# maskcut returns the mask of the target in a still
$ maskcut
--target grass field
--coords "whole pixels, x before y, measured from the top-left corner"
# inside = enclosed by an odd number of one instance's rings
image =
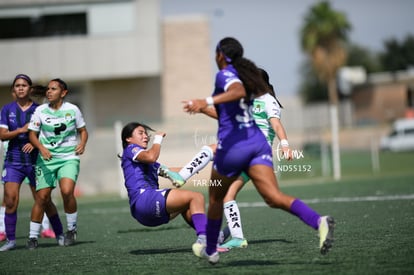
[[[349,161],[355,168],[345,167],[351,173],[338,182],[312,179],[300,184],[290,184],[288,180],[282,184],[283,191],[302,199],[318,212],[334,216],[336,220],[335,243],[330,253],[325,256],[319,255],[317,232],[305,225],[295,217],[284,212],[266,207],[250,184],[240,193],[238,199],[241,209],[244,233],[249,242],[249,247],[245,249],[236,249],[221,255],[219,264],[212,266],[192,254],[191,245],[195,239],[194,231],[179,217],[166,226],[148,228],[140,225],[130,216],[127,200],[114,197],[79,197],[79,232],[77,245],[69,247],[58,247],[54,240],[40,238],[38,250],[28,251],[25,247],[28,231],[31,200],[23,200],[20,205],[17,229],[18,249],[0,254],[0,274],[186,274],[392,274],[414,274],[414,183],[413,154],[393,154],[389,159],[385,156],[382,160],[385,165],[393,165],[393,172],[382,172],[377,175],[355,173],[352,177],[352,169],[359,171],[361,167],[357,163],[361,157],[357,155],[354,162]],[[62,214],[61,202],[57,200],[59,209]],[[406,168],[408,159],[410,168]]]

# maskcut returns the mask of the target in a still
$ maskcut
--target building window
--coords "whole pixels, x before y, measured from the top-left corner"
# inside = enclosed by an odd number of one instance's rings
[[[85,12],[81,12],[79,13],[75,13],[51,15],[43,15],[38,17],[0,18],[0,39],[26,38],[33,37],[61,36],[68,35],[87,35],[87,17]]]

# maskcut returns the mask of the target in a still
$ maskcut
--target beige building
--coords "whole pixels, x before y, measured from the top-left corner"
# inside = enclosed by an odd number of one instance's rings
[[[355,123],[360,125],[367,124],[386,124],[409,115],[414,111],[414,70],[409,71],[401,71],[393,73],[381,73],[371,74],[368,78],[367,82],[360,85],[356,86],[352,92],[352,101],[354,108],[354,117]]]

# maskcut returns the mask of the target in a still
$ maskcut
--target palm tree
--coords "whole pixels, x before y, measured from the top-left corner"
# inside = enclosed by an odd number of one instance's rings
[[[337,181],[341,176],[339,142],[338,131],[339,127],[338,118],[338,97],[336,79],[336,75],[339,68],[345,64],[347,56],[345,48],[345,43],[347,39],[347,33],[352,28],[344,14],[331,9],[329,2],[323,1],[313,6],[305,17],[305,21],[301,30],[301,44],[302,48],[309,56],[313,66],[321,81],[327,85],[330,107],[332,139],[332,155],[334,171],[334,177]]]

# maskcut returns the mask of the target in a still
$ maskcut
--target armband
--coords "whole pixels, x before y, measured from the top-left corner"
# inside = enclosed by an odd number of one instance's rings
[[[212,96],[210,96],[205,99],[207,103],[208,106],[213,106],[214,104],[214,100]]]
[[[159,144],[161,145],[163,138],[163,136],[159,135],[155,135],[154,138],[153,144]]]
[[[284,139],[280,140],[280,143],[282,147],[289,147],[289,145],[288,140]]]

